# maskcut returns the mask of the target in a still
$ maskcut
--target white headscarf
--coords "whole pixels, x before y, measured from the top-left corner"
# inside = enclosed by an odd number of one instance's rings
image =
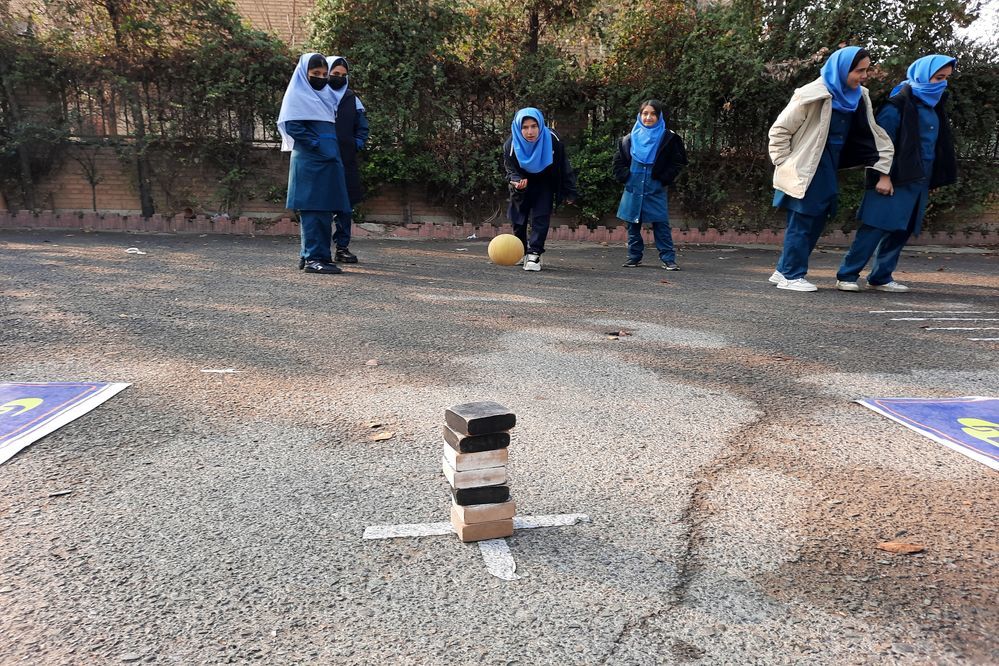
[[[288,121],[301,120],[313,120],[335,122],[337,103],[328,85],[319,91],[311,87],[308,76],[309,62],[316,53],[308,53],[301,56],[284,95],[277,123],[282,139],[281,151],[288,152],[293,149],[294,139],[286,133],[285,125]]]

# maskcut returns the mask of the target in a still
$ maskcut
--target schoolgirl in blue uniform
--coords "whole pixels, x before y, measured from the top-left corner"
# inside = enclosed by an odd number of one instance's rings
[[[333,263],[331,250],[332,234],[332,218],[334,211],[349,211],[350,207],[334,124],[336,108],[332,93],[328,87],[328,69],[326,60],[320,53],[309,53],[301,56],[284,96],[277,123],[282,139],[282,151],[291,152],[286,206],[299,213],[301,236],[300,268],[310,273],[335,274],[343,272]]]
[[[516,236],[523,242],[526,250],[523,267],[527,271],[541,271],[541,260],[550,224],[550,216],[562,200],[572,205],[578,198],[575,174],[569,162],[564,146],[558,136],[546,126],[540,109],[527,107],[516,112],[511,127],[511,136],[503,145],[504,166],[510,193],[508,213]],[[528,222],[532,228],[528,237]]]
[[[786,210],[787,222],[782,255],[769,281],[781,289],[805,292],[816,291],[816,286],[807,280],[808,259],[820,236],[827,220],[836,213],[838,194],[837,170],[857,166],[866,166],[880,174],[876,190],[888,195],[893,187],[888,176],[894,149],[887,135],[875,122],[867,89],[863,87],[871,62],[866,50],[854,46],[836,50],[824,64],[819,78],[796,91],[769,131],[769,154],[775,166],[773,206]]]
[[[613,162],[613,170],[616,180],[626,185],[616,215],[627,224],[628,242],[628,255],[623,267],[638,267],[641,263],[644,251],[644,243],[641,233],[642,223],[651,224],[662,268],[673,271],[678,269],[669,220],[667,190],[687,161],[684,144],[678,135],[666,128],[662,103],[657,100],[647,100],[640,105],[638,116],[631,132],[620,140]]]
[[[348,248],[351,239],[352,210],[364,197],[357,155],[364,148],[370,132],[365,108],[360,99],[349,86],[348,72],[350,66],[347,60],[340,56],[329,56],[327,60],[329,67],[329,85],[336,104],[336,129],[340,153],[344,168],[344,175],[351,207],[350,211],[339,211],[334,214],[334,224],[333,243],[335,247],[335,260],[340,263],[357,263],[358,259]]]
[[[874,260],[867,278],[868,286],[876,291],[905,292],[909,287],[894,281],[893,277],[901,252],[910,236],[920,234],[930,189],[956,182],[956,157],[949,121],[944,109],[948,79],[954,71],[956,59],[945,55],[931,55],[915,60],[907,70],[907,79],[894,88],[888,102],[878,113],[877,122],[890,136],[896,148],[891,172],[894,192],[887,196],[875,190],[869,181],[858,215],[861,225],[837,273],[837,288],[844,291],[860,291],[859,275],[873,254]]]

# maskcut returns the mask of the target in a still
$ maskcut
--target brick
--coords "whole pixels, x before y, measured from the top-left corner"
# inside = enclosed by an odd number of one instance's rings
[[[514,518],[516,507],[514,500],[509,500],[505,502],[465,506],[452,503],[451,512],[451,522],[469,524],[489,522]]]
[[[459,538],[463,542],[470,542],[507,537],[512,536],[514,529],[512,519],[508,519],[489,522],[468,524],[458,521],[452,520],[452,525],[457,533]]]
[[[506,482],[506,466],[464,471],[457,471],[448,464],[447,459],[442,459],[442,471],[453,489],[459,489],[502,484]]]
[[[510,432],[499,432],[473,436],[462,435],[445,425],[443,429],[445,442],[460,453],[475,453],[507,448],[510,443]]]
[[[454,471],[460,472],[505,466],[508,461],[508,452],[506,448],[475,453],[460,453],[446,443],[443,447],[443,458]]]
[[[509,430],[516,425],[516,417],[510,410],[495,402],[489,401],[482,401],[457,405],[445,410],[445,418],[447,425],[457,432],[464,435],[479,435]]]
[[[463,506],[478,505],[485,504],[506,502],[510,497],[510,490],[508,485],[496,485],[492,486],[487,486],[452,490],[452,498],[454,503]]]

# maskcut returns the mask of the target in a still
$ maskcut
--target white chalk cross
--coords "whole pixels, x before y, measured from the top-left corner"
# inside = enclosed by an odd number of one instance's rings
[[[377,525],[368,527],[364,530],[363,539],[369,540],[414,537],[436,536],[456,533],[450,522],[389,525]],[[478,545],[488,572],[496,577],[509,581],[520,579],[516,572],[516,564],[505,538],[479,541]],[[518,516],[513,517],[514,529],[529,529],[568,526],[590,521],[586,514],[554,514],[556,515]]]

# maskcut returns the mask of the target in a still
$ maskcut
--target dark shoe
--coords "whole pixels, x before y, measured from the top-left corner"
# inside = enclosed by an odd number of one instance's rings
[[[358,263],[357,257],[346,248],[336,248],[334,261],[341,263],[353,264]]]
[[[304,257],[300,257],[298,265],[298,269],[301,270],[305,269],[306,261]]]
[[[637,267],[641,265],[642,258],[637,259],[629,258],[621,267]]]
[[[674,262],[662,262],[662,268],[668,271],[676,271],[680,270],[679,266]]]
[[[332,263],[326,263],[318,261],[307,261],[303,270],[307,273],[335,274],[339,274],[343,272],[339,267]]]

